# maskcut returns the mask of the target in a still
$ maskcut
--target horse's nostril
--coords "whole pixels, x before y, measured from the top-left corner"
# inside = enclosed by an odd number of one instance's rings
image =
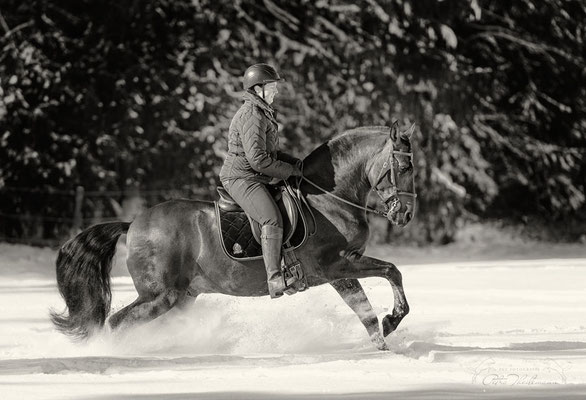
[[[412,216],[411,212],[406,212],[404,218],[404,222],[405,224],[409,222],[411,220]]]

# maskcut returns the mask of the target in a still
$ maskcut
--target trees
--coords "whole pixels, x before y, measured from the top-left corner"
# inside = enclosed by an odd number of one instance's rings
[[[584,210],[584,169],[586,137],[585,100],[584,77],[584,22],[586,18],[586,6],[580,2],[553,1],[545,2],[518,1],[506,6],[497,2],[487,2],[483,24],[470,25],[462,55],[471,71],[468,82],[478,108],[469,124],[474,134],[486,150],[499,190],[491,211],[508,208],[507,213],[540,213],[551,219],[558,219],[575,215]]]
[[[421,200],[418,221],[406,233],[427,241],[446,242],[452,238],[459,221],[468,211],[481,216],[539,214],[553,220],[580,216],[584,213],[585,101],[583,80],[585,7],[580,1],[552,0],[548,2],[517,0],[505,5],[493,1],[459,0],[450,2],[397,0],[364,0],[353,3],[332,0],[283,2],[158,0],[123,3],[90,0],[70,1],[37,0],[25,3],[7,0],[2,11],[0,120],[0,186],[69,190],[81,183],[90,190],[121,190],[131,187],[215,187],[230,118],[239,105],[240,75],[247,65],[260,61],[273,63],[287,79],[276,105],[283,125],[282,147],[302,155],[339,131],[361,125],[389,124],[396,118],[405,126],[417,123],[417,169]],[[37,208],[22,196],[0,192],[1,209],[22,212]],[[72,204],[56,201],[42,205],[49,216],[69,214]]]
[[[203,43],[190,41],[201,33],[216,31],[215,22],[201,17],[189,2],[136,2],[129,6],[112,1],[100,2],[86,0],[66,2],[38,1],[30,3],[12,2],[5,17],[1,74],[4,94],[0,103],[5,111],[0,124],[0,155],[4,161],[0,173],[0,185],[49,190],[71,190],[80,183],[88,190],[123,190],[134,185],[155,188],[208,187],[214,182],[214,166],[218,164],[218,148],[214,148],[215,139],[226,125],[227,117],[221,120],[222,106],[215,93],[217,82],[209,75],[211,59],[194,63],[195,56],[185,56]],[[2,208],[21,213],[32,210],[39,215],[38,204],[27,204],[29,195],[10,192],[1,195]],[[53,205],[44,204],[43,214],[53,217],[70,215],[73,204],[56,199]],[[19,221],[4,221],[6,230]],[[90,212],[99,204],[89,204]],[[208,111],[213,104],[217,114]]]

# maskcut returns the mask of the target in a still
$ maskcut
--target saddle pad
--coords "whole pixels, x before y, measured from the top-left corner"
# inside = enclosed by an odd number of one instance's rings
[[[253,235],[249,220],[244,212],[238,211],[227,211],[219,210],[221,231],[225,250],[231,257],[239,258],[262,257],[262,252],[261,245],[255,239]]]
[[[232,258],[243,260],[262,259],[262,247],[255,239],[251,229],[250,221],[245,213],[241,211],[228,211],[220,209],[216,201],[216,213],[220,227],[220,238],[225,253]],[[298,223],[295,231],[290,240],[290,244],[295,248],[299,247],[305,241],[306,233],[305,219],[302,219],[302,223]]]

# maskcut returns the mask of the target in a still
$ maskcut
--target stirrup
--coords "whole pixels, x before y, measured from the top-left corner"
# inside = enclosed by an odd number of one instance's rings
[[[286,286],[280,286],[276,291],[271,291],[271,283],[268,279],[267,282],[270,298],[279,298],[284,294],[291,295],[299,291],[297,283],[300,282],[296,276],[289,276],[286,280],[282,273],[278,278],[281,284],[281,282]]]
[[[296,284],[300,280],[295,276],[291,276],[285,279],[286,287],[284,291],[287,295],[292,295],[298,292],[299,291]]]
[[[294,255],[293,253],[289,253],[289,263],[283,258],[281,266],[282,270],[282,274],[284,278],[287,287],[285,293],[289,295],[306,290],[308,287],[305,275],[304,274],[301,263]]]

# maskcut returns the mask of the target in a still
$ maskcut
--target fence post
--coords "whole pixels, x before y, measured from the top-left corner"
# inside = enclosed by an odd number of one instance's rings
[[[82,207],[84,195],[84,186],[77,186],[75,194],[75,206],[73,220],[73,224],[71,230],[71,236],[75,236],[81,230],[83,217],[82,214]]]

